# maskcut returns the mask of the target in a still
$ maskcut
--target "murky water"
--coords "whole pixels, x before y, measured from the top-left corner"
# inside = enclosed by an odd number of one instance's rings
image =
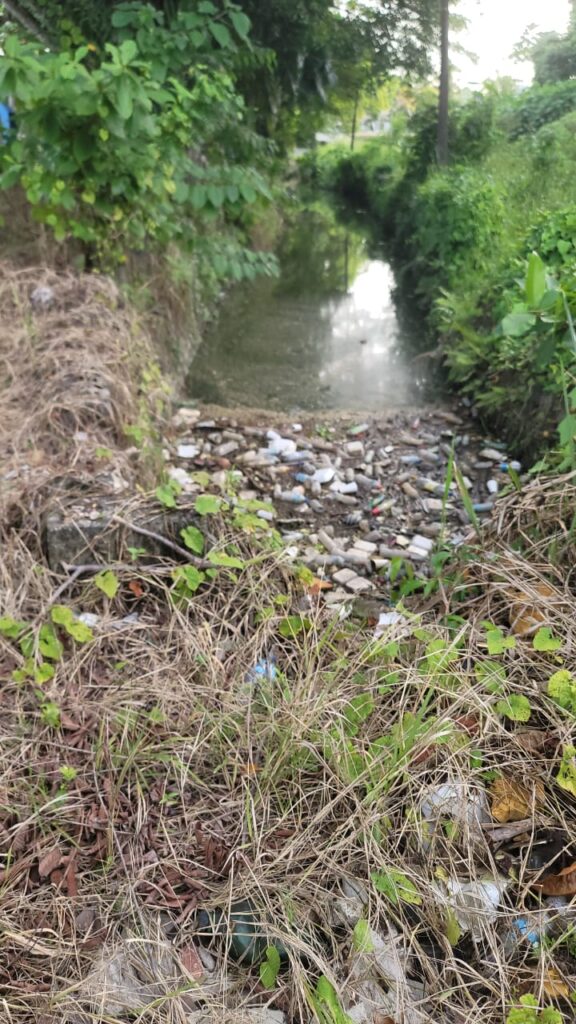
[[[316,204],[300,212],[284,237],[279,251],[280,277],[237,286],[223,303],[218,321],[210,329],[194,360],[188,380],[188,392],[193,398],[230,406],[240,405],[283,410],[357,409],[378,411],[412,404],[423,399],[425,362],[414,358],[414,338],[401,329],[393,298],[394,280],[390,266],[375,254],[361,230],[340,224],[331,208]]]

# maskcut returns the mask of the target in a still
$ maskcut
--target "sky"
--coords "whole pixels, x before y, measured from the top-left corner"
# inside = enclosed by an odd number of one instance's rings
[[[478,63],[473,63],[460,54],[453,54],[453,62],[459,69],[455,76],[456,82],[461,86],[472,86],[499,75],[508,75],[528,85],[532,79],[532,66],[530,62],[516,63],[509,56],[529,24],[536,24],[538,31],[566,31],[569,15],[569,0],[461,0],[456,9],[468,18],[470,23],[466,31],[458,34],[458,40],[465,48],[478,56]]]

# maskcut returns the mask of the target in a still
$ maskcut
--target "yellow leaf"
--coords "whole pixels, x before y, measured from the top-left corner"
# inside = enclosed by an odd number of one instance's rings
[[[569,987],[560,977],[557,971],[553,969],[548,969],[545,974],[542,982],[542,986],[545,994],[550,998],[554,998],[561,997],[570,998],[571,992]]]
[[[493,781],[491,788],[492,804],[491,811],[494,818],[501,823],[520,821],[529,816],[544,803],[545,791],[542,782],[538,781],[530,787],[506,777],[501,777]]]

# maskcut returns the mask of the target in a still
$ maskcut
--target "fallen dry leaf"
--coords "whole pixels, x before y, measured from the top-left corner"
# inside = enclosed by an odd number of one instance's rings
[[[59,847],[55,847],[48,852],[39,860],[38,871],[41,878],[45,878],[51,875],[60,865],[63,859],[63,854]]]
[[[138,580],[132,580],[128,583],[128,587],[135,597],[139,599],[144,595],[144,589]]]
[[[558,972],[552,968],[546,971],[542,981],[542,986],[545,994],[550,998],[554,998],[561,997],[570,998],[571,992],[570,988],[561,978]]]
[[[540,730],[520,730],[514,734],[515,741],[525,752],[536,753],[542,751],[546,746],[550,739],[555,734]]]
[[[491,794],[492,800],[491,813],[497,822],[502,823],[521,821],[531,814],[533,810],[542,806],[545,798],[545,792],[543,784],[539,781],[535,782],[532,786],[528,786],[506,777],[495,779],[491,786]]]
[[[576,894],[576,862],[556,874],[545,877],[542,882],[535,883],[535,885],[544,895],[555,896],[566,896]]]
[[[329,590],[333,589],[333,584],[329,581],[318,578],[315,578],[305,589],[308,595],[313,596],[318,596],[323,591]]]
[[[179,954],[179,958],[182,965],[186,972],[190,975],[197,981],[201,981],[205,974],[205,970],[195,946],[191,945],[181,950]]]
[[[544,606],[545,602],[556,596],[555,590],[550,586],[544,583],[538,583],[532,589],[532,593],[520,591],[513,591],[508,594],[512,602],[509,615],[512,632],[520,638],[532,636],[544,624],[549,620],[547,610]],[[538,595],[540,601],[535,601],[534,594]]]

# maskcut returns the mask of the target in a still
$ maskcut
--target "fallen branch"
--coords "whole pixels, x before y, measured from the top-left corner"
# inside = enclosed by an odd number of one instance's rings
[[[178,554],[186,561],[191,564],[200,569],[213,568],[212,563],[207,562],[191,554],[191,552],[169,539],[158,533],[125,520],[118,516],[113,516],[112,521],[119,523],[135,533],[148,538],[154,540]]]

